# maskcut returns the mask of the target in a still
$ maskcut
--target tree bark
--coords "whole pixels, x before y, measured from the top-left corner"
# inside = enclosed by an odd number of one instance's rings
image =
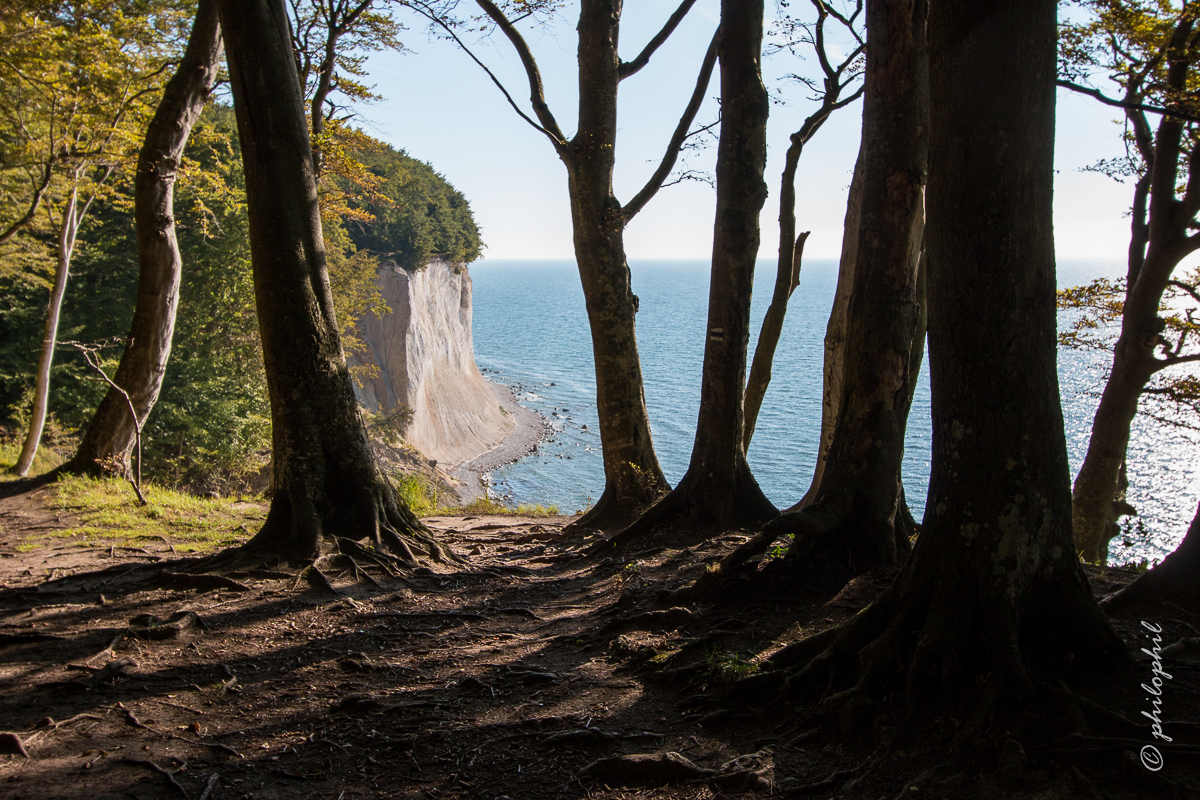
[[[618,42],[622,0],[583,0],[578,28],[579,109],[577,134],[568,145],[569,155],[563,159],[568,171],[575,255],[583,287],[591,335],[597,386],[597,406],[605,471],[605,487],[596,505],[577,522],[577,526],[604,529],[623,526],[670,489],[654,452],[635,332],[636,307],[622,239],[627,218],[613,192],[612,178],[615,161],[618,84],[621,78]]]
[[[840,414],[844,393],[845,354],[851,293],[855,285],[854,276],[858,261],[857,254],[863,202],[863,151],[865,142],[861,142],[848,194],[838,278],[824,341],[822,412],[817,458],[811,485],[804,497],[787,511],[797,511],[810,505],[822,482],[825,466]]]
[[[930,170],[928,187],[929,343],[933,406],[932,475],[924,524],[910,560],[881,598],[840,629],[784,649],[771,663],[805,664],[799,675],[832,688],[824,707],[847,729],[865,722],[888,693],[904,697],[911,711],[931,693],[956,705],[965,700],[977,704],[957,734],[960,739],[977,736],[1006,697],[1060,705],[1065,693],[1038,682],[1028,667],[1106,668],[1129,657],[1095,601],[1071,543],[1069,477],[1056,370],[1055,280],[1052,217],[1056,3],[1051,0],[933,0],[930,5]]]
[[[623,541],[636,538],[661,523],[685,523],[691,536],[742,526],[755,526],[778,514],[752,476],[742,448],[743,408],[753,275],[760,238],[758,218],[768,191],[762,174],[765,166],[768,101],[760,70],[763,21],[763,1],[739,2],[722,0],[720,50],[722,120],[716,167],[717,199],[706,340],[697,430],[689,467],[676,488],[618,536]]]
[[[1149,165],[1149,181],[1139,180],[1135,196],[1125,298],[1120,335],[1115,347],[1112,368],[1095,415],[1088,451],[1075,481],[1073,493],[1073,523],[1075,547],[1087,562],[1107,563],[1109,542],[1119,529],[1116,525],[1120,475],[1141,393],[1156,372],[1176,362],[1170,356],[1156,357],[1155,350],[1166,342],[1162,335],[1165,324],[1159,315],[1160,304],[1176,266],[1199,246],[1192,235],[1200,205],[1200,156],[1194,147],[1187,159],[1186,193],[1181,199],[1177,193],[1184,154],[1183,144],[1187,123],[1178,118],[1164,115],[1154,136],[1152,150],[1142,153]],[[1189,13],[1182,14],[1168,45],[1167,86],[1176,93],[1185,91],[1194,58],[1188,54],[1194,23]],[[1141,143],[1149,140],[1148,128],[1141,136]]]
[[[78,209],[78,174],[73,177],[71,190],[63,211],[58,238],[55,277],[49,300],[42,344],[35,375],[35,387],[29,427],[20,455],[12,470],[20,477],[27,476],[38,451],[48,412],[51,371],[62,305],[69,276],[70,265],[77,235],[79,223],[83,215]]]
[[[283,0],[219,0],[220,21],[225,38],[245,175],[256,302],[272,414],[273,436],[272,501],[264,527],[244,546],[247,552],[296,560],[313,558],[332,547],[334,537],[369,538],[411,562],[457,560],[434,540],[381,473],[370,448],[339,339],[326,268],[312,154]]]
[[[843,581],[881,564],[894,564],[909,548],[905,526],[896,524],[903,501],[901,474],[905,432],[912,393],[914,341],[924,336],[918,278],[924,231],[924,200],[928,146],[928,70],[926,32],[928,9],[927,0],[869,0],[866,6],[867,41],[862,143],[848,207],[844,260],[826,339],[826,391],[822,432],[833,422],[829,445],[805,509],[786,513],[768,525],[769,530],[796,534],[784,564],[794,570],[810,571]]]
[[[213,0],[201,0],[182,61],[168,84],[148,129],[139,156],[135,182],[135,215],[139,261],[138,293],[130,332],[113,382],[128,394],[111,388],[100,404],[73,458],[59,470],[64,472],[97,475],[107,470],[127,478],[138,426],[143,425],[159,396],[169,358],[178,301],[182,262],[174,225],[173,192],[181,158],[192,128],[212,92],[221,63],[222,47],[216,6]],[[131,419],[129,404],[136,410],[137,420]]]

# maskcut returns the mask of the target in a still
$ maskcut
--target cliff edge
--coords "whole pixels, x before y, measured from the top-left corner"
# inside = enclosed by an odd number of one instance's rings
[[[530,422],[502,407],[497,391],[508,393],[508,388],[486,382],[475,363],[472,334],[472,284],[467,267],[434,257],[425,268],[412,273],[392,263],[382,264],[375,280],[391,312],[378,319],[370,315],[360,323],[366,351],[350,356],[350,364],[377,367],[376,376],[356,378],[355,389],[361,404],[371,411],[389,416],[406,406],[412,410],[412,420],[404,429],[405,441],[449,471],[497,450]],[[534,429],[540,434],[540,420]]]

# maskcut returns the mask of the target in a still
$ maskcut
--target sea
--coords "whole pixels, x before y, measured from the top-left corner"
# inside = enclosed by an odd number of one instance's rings
[[[595,395],[595,376],[583,296],[574,260],[483,260],[469,266],[474,288],[473,334],[476,359],[486,378],[512,386],[520,403],[544,415],[552,431],[534,453],[492,472],[490,494],[506,502],[555,505],[565,514],[587,508],[600,496],[604,483]],[[708,260],[630,260],[633,288],[640,300],[637,334],[654,445],[666,477],[674,484],[683,475],[689,461],[698,411],[709,280]],[[837,281],[837,261],[812,259],[803,264],[800,285],[791,298],[768,389],[747,458],[764,493],[779,507],[791,506],[805,494],[813,476],[821,418],[823,339]],[[1128,461],[1129,501],[1140,511],[1110,547],[1110,564],[1157,562],[1178,545],[1196,510],[1200,487],[1200,434],[1141,414],[1134,423]],[[1104,352],[1061,349],[1058,370],[1072,475],[1085,455],[1091,424],[1110,358]],[[906,497],[917,520],[923,515],[930,467],[930,389],[925,360],[908,422],[903,472]],[[1097,277],[1119,278],[1124,272],[1123,261],[1073,260],[1058,263],[1058,287],[1082,285]],[[775,260],[758,261],[752,304],[751,354],[774,286]],[[1068,312],[1060,312],[1060,327],[1069,322]]]

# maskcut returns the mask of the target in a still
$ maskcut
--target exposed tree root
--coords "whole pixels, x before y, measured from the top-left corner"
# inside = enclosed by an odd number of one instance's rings
[[[733,486],[713,487],[709,481],[698,478],[690,470],[676,488],[648,509],[629,526],[610,537],[591,546],[589,552],[602,553],[645,541],[648,536],[667,531],[674,542],[695,544],[716,533],[742,528],[754,529],[765,522],[778,516],[778,511],[764,495],[744,461],[740,459]]]
[[[1015,707],[1048,709],[1061,735],[1084,729],[1089,721],[1109,727],[1130,725],[1127,721],[1067,692],[1036,680],[1026,672],[1023,647],[1032,641],[1058,651],[1037,661],[1040,667],[1065,664],[1095,666],[1110,658],[1113,664],[1127,663],[1128,655],[1106,624],[1084,633],[1085,625],[1071,631],[1064,628],[1077,610],[1064,598],[1056,598],[1059,608],[1049,610],[1050,601],[1039,604],[1038,614],[1021,620],[994,610],[1003,606],[951,576],[917,581],[911,563],[884,594],[846,624],[789,645],[764,662],[765,671],[736,684],[731,691],[740,697],[764,697],[773,693],[795,700],[806,697],[817,700],[824,718],[845,734],[860,729],[879,713],[885,697],[896,698],[903,719],[910,719],[933,698],[950,704],[956,717],[965,720],[956,735],[955,748],[970,749],[988,727],[994,716],[1012,702]]]

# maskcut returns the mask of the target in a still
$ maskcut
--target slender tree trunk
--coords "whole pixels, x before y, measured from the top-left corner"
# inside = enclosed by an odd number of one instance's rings
[[[685,523],[692,536],[742,526],[755,526],[778,514],[752,476],[742,448],[743,410],[753,273],[760,240],[758,219],[768,191],[762,174],[765,166],[768,101],[760,70],[763,18],[763,0],[744,2],[723,0],[720,49],[722,120],[716,167],[717,199],[707,329],[697,430],[688,470],[675,489],[618,536],[622,542],[641,536],[660,523]]]
[[[1107,562],[1108,543],[1117,532],[1119,481],[1140,394],[1155,373],[1172,363],[1172,358],[1155,356],[1155,349],[1166,342],[1162,336],[1165,324],[1158,314],[1162,298],[1180,261],[1197,248],[1192,235],[1200,205],[1197,183],[1200,155],[1194,150],[1186,157],[1183,144],[1187,122],[1169,115],[1163,117],[1153,139],[1152,153],[1144,153],[1150,173],[1139,180],[1135,191],[1126,293],[1120,335],[1115,347],[1112,369],[1095,416],[1088,451],[1075,482],[1073,494],[1073,527],[1075,547],[1087,562]],[[1171,91],[1183,93],[1191,78],[1194,22],[1190,12],[1181,14],[1168,44],[1166,82]],[[1181,199],[1178,192],[1185,157],[1187,191]]]
[[[39,447],[48,411],[51,371],[62,305],[69,276],[70,265],[81,215],[78,206],[78,176],[74,177],[69,197],[63,210],[57,245],[55,280],[49,299],[42,346],[36,370],[34,398],[29,427],[20,455],[13,471],[21,477],[27,477]]]
[[[147,132],[139,156],[135,184],[135,217],[140,268],[137,299],[131,328],[114,380],[129,396],[111,388],[100,404],[74,457],[61,468],[65,472],[96,474],[108,470],[127,477],[138,427],[145,422],[159,395],[170,353],[178,300],[182,261],[174,226],[173,193],[181,157],[191,131],[213,89],[221,62],[222,48],[215,0],[201,0],[183,59],[167,86]],[[137,422],[130,417],[130,402],[137,413]]]
[[[933,403],[933,458],[929,505],[911,558],[883,596],[842,628],[784,649],[772,664],[804,664],[800,675],[832,688],[824,707],[847,729],[865,722],[887,694],[901,696],[912,711],[932,693],[952,704],[960,739],[977,737],[1006,698],[1019,697],[1043,706],[1062,703],[1065,693],[1038,682],[1026,667],[1069,664],[1074,668],[1106,668],[1127,658],[1123,645],[1096,604],[1071,543],[1069,477],[1056,370],[1055,274],[1052,217],[1056,3],[1052,0],[932,0],[930,20],[931,125],[928,209],[930,359]],[[962,700],[977,704],[964,716]]]
[[[908,549],[907,530],[897,523],[903,501],[901,474],[905,433],[912,392],[914,342],[925,334],[920,321],[925,298],[917,293],[924,225],[924,195],[928,149],[928,70],[926,32],[928,9],[927,0],[867,0],[867,40],[862,144],[846,218],[856,226],[846,231],[845,256],[826,340],[826,424],[833,419],[833,430],[816,485],[804,510],[786,513],[769,525],[769,530],[796,534],[784,565],[842,582],[876,565],[895,563]]]
[[[245,173],[255,291],[273,424],[272,502],[265,525],[244,547],[250,552],[295,560],[312,558],[336,544],[335,538],[369,538],[413,563],[423,558],[444,562],[455,558],[435,542],[381,473],[371,451],[341,347],[328,283],[310,142],[283,0],[219,0],[220,21],[225,38]]]
[[[1075,481],[1073,492],[1075,547],[1089,563],[1107,563],[1109,543],[1117,531],[1115,507],[1120,474],[1127,452],[1132,422],[1137,413],[1141,392],[1153,374],[1153,364],[1147,364],[1144,353],[1128,358],[1128,351],[1139,347],[1122,347],[1120,340],[1109,379],[1106,384],[1094,419],[1087,453]],[[1149,362],[1155,361],[1151,351]]]
[[[595,506],[576,525],[604,529],[624,526],[669,489],[653,448],[635,331],[636,306],[623,244],[624,215],[612,187],[617,127],[617,103],[620,63],[617,49],[622,0],[584,0],[581,8],[578,57],[580,102],[578,132],[569,145],[570,156],[564,160],[568,170],[575,252],[585,297],[592,342],[597,384],[597,406],[605,470],[605,489]]]
[[[751,364],[743,404],[743,421],[742,444],[743,452],[748,453],[762,403],[771,380],[773,363],[786,315],[787,305],[793,292],[799,285],[803,249],[810,232],[803,232],[792,242],[795,225],[793,220],[785,238],[782,224],[781,232],[780,255],[772,298],[764,317]],[[791,200],[794,205],[794,192]]]

